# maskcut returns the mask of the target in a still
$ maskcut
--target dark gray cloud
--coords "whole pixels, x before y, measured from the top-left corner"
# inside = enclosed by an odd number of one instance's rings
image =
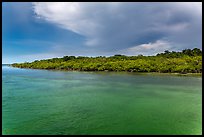
[[[150,53],[151,55],[161,50],[158,49],[180,50],[186,48],[192,48],[196,47],[201,48],[202,42],[202,3],[193,3],[195,2],[187,3],[149,3],[145,2],[135,3],[118,3],[75,3],[71,2],[63,3],[33,3],[34,12],[36,13],[38,17],[49,22],[51,22],[63,28],[77,33],[86,37],[86,41],[84,43],[88,48],[105,53],[116,53],[118,52],[128,54]]]

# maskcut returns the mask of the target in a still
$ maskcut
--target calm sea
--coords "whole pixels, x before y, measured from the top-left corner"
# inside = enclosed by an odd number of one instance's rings
[[[202,134],[202,77],[193,77],[157,75],[148,75],[132,73],[108,72],[75,72],[53,71],[25,69],[13,68],[3,64],[2,69],[2,128],[2,134],[79,134]]]

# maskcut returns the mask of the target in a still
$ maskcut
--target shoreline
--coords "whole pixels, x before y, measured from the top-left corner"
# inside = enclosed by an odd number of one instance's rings
[[[179,73],[171,72],[173,73],[166,72],[168,73],[160,72],[139,72],[123,71],[111,71],[107,70],[101,71],[89,71],[81,70],[61,69],[47,69],[31,68],[22,68],[13,66],[10,64],[11,65],[7,65],[14,68],[25,69],[40,70],[55,71],[71,72],[103,72],[101,73],[105,72],[110,73],[112,72],[123,73],[140,74],[149,75],[166,75],[181,76],[195,76],[202,77],[202,73]]]

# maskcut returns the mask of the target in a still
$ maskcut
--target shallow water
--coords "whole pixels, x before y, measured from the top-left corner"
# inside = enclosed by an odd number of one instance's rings
[[[42,70],[22,69],[9,67],[4,65],[2,68],[2,93],[2,133],[5,134],[202,134],[202,77],[189,77],[157,75],[147,75],[131,73],[107,72],[74,72],[52,71]]]

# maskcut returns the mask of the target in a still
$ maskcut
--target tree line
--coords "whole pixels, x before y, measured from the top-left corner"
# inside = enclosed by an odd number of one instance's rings
[[[140,72],[150,72],[173,73],[202,73],[202,51],[197,48],[191,49],[185,49],[180,52],[172,51],[171,52],[167,50],[162,53],[160,53],[155,56],[145,56],[141,55],[135,56],[127,56],[118,54],[113,56],[108,57],[104,56],[92,57],[77,56],[79,57],[71,56],[65,56],[61,58],[56,58],[41,60],[35,60],[34,62],[16,63],[12,64],[13,67],[23,68],[44,69],[70,70],[87,71],[117,71]]]

